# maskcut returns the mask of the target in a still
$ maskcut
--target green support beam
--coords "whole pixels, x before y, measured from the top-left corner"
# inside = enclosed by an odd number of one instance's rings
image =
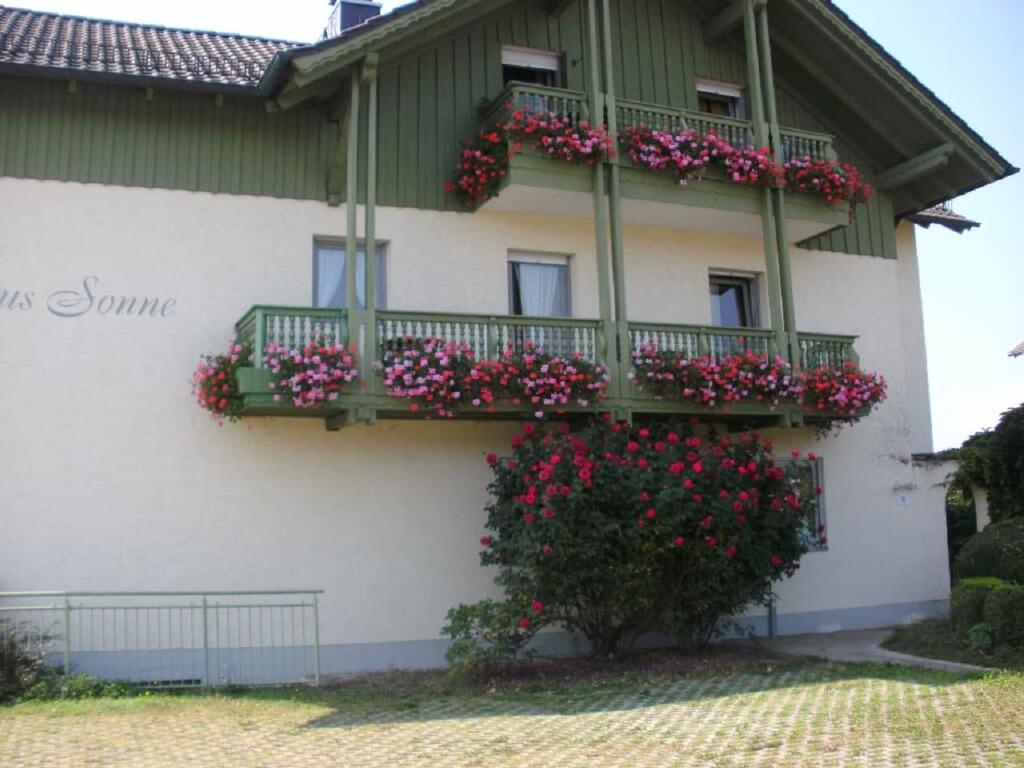
[[[954,153],[954,146],[950,143],[944,143],[885,170],[877,175],[875,187],[880,191],[887,191],[900,187],[917,180],[946,166]]]
[[[729,4],[704,24],[703,37],[706,44],[711,45],[719,41],[733,30],[742,24],[747,0],[733,0]],[[764,6],[767,0],[755,0],[754,5],[758,7]]]
[[[351,77],[351,87],[350,106],[348,112],[347,140],[346,231],[346,305],[349,311],[350,343],[358,341],[358,324],[353,322],[357,305],[356,276],[358,175],[359,113],[360,83],[357,74],[353,73]]]
[[[377,290],[375,218],[378,148],[377,122],[378,116],[378,55],[374,52],[367,55],[362,68],[361,81],[368,88],[367,109],[367,128],[366,189],[364,232],[366,260],[366,310],[367,320],[364,344],[364,351],[361,370],[370,371],[375,361],[377,344],[375,314],[377,307]],[[372,410],[367,416],[367,422],[371,423],[377,416]],[[369,383],[371,387],[379,385],[379,378],[373,377]]]

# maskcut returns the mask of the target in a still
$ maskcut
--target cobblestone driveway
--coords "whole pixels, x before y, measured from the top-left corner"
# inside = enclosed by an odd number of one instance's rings
[[[644,685],[580,688],[553,693],[505,694],[345,702],[344,694],[313,701],[230,697],[157,697],[147,700],[22,705],[0,710],[0,766],[274,767],[345,766],[801,766],[1024,766],[1024,677],[1012,674],[972,680],[936,673],[819,664],[767,674],[681,677]]]

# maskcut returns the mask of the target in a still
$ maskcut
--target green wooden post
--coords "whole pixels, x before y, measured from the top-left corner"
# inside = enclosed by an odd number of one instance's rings
[[[377,143],[378,77],[378,53],[372,52],[367,55],[363,67],[362,80],[368,85],[368,116],[366,193],[364,234],[365,238],[366,278],[366,324],[365,347],[361,363],[360,374],[364,382],[368,383],[367,391],[378,393],[381,385],[379,378],[371,373],[377,353],[376,328],[377,292],[375,220],[378,151]]]
[[[797,329],[786,219],[786,206],[784,189],[772,189],[772,212],[775,222],[780,285],[782,298],[783,326],[786,332],[791,364],[795,366],[800,362],[799,345],[796,336]],[[783,159],[780,155],[783,149],[779,129],[773,77],[773,64],[771,55],[767,8],[763,5],[756,10],[757,44],[767,117],[769,124],[770,140],[777,160]]]
[[[613,318],[611,287],[609,275],[609,229],[605,182],[605,169],[602,164],[595,164],[593,171],[593,201],[595,225],[595,249],[596,253],[600,317],[604,331],[606,349],[601,362],[608,368],[609,380],[608,397],[620,397],[621,387],[617,334]],[[599,68],[600,62],[598,21],[596,0],[586,0],[588,56],[587,61],[589,81],[590,119],[595,122],[601,120],[604,106]]]
[[[262,308],[254,309],[254,336],[252,353],[255,367],[260,368],[265,367],[264,356],[267,342],[266,331],[266,311]]]
[[[351,91],[349,113],[347,159],[346,213],[347,219],[346,244],[346,304],[351,319],[357,306],[356,275],[358,178],[359,108],[360,85],[358,77],[354,73],[351,77]],[[353,333],[350,325],[350,338],[358,338],[358,332]]]

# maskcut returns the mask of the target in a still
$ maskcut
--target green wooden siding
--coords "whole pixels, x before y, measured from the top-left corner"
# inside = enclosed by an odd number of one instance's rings
[[[891,198],[884,193],[876,192],[867,204],[856,207],[856,218],[852,223],[799,243],[800,248],[865,255],[896,259],[895,217]],[[828,124],[796,95],[777,83],[777,105],[780,122],[784,125],[804,129],[837,133],[835,145],[839,160],[853,163],[863,170],[869,167],[866,161],[845,143],[835,127]],[[873,181],[871,173],[866,173],[868,180]]]
[[[328,120],[322,105],[268,113],[259,99],[224,95],[221,107],[213,95],[155,89],[152,99],[145,99],[143,89],[81,82],[70,92],[66,81],[0,76],[0,176],[327,200],[327,175],[337,147],[339,124]],[[462,210],[457,200],[442,188],[457,159],[462,142],[479,129],[479,106],[495,98],[502,91],[501,46],[514,45],[563,52],[566,88],[585,92],[589,85],[584,0],[572,0],[557,17],[549,14],[550,0],[522,0],[482,20],[470,22],[395,58],[382,60],[379,78],[377,204],[437,210]],[[620,0],[611,4],[614,89],[619,99],[696,109],[696,79],[700,77],[746,85],[745,52],[728,41],[706,46],[700,21],[686,3],[675,0]],[[801,244],[806,247],[895,258],[895,230],[890,199],[878,194],[853,223]],[[782,125],[836,132],[796,94],[779,84],[777,99]],[[366,198],[367,91],[361,97],[358,179],[359,200]],[[840,158],[866,166],[839,138],[835,144]]]
[[[282,113],[267,113],[261,100],[224,95],[222,105],[217,107],[215,95],[156,90],[147,100],[143,89],[78,82],[75,92],[70,92],[66,81],[0,76],[0,176],[253,195],[324,200],[326,196],[326,167],[335,142],[336,126],[325,122],[314,109],[299,109]]]
[[[582,3],[576,0],[557,18],[546,13],[547,0],[527,0],[479,23],[455,30],[426,48],[382,63],[379,78],[379,138],[378,204],[459,211],[459,204],[442,187],[453,169],[463,140],[474,135],[479,127],[479,106],[497,97],[502,90],[501,49],[504,44],[565,52],[567,88],[584,89],[587,63],[584,59]]]

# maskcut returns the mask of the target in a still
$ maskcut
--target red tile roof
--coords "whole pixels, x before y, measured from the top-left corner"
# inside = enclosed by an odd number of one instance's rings
[[[0,6],[0,67],[8,65],[45,70],[68,70],[101,75],[216,85],[255,87],[276,52],[301,45],[283,41],[212,32],[174,29],[157,26],[92,19]]]

